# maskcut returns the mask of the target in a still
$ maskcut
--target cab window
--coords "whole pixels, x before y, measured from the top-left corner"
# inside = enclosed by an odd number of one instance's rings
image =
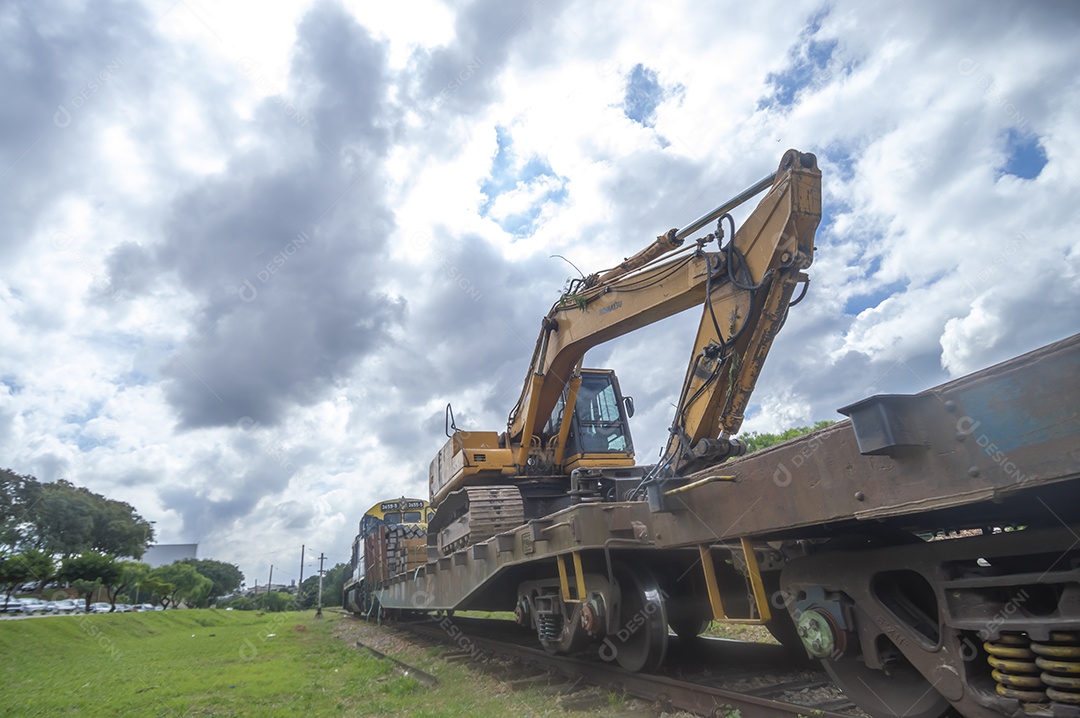
[[[577,422],[579,448],[584,453],[627,452],[628,445],[618,398],[613,384],[609,375],[585,374],[575,404],[575,413]]]

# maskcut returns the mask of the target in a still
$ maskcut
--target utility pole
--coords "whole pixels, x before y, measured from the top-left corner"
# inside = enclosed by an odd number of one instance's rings
[[[318,618],[322,618],[322,601],[323,579],[323,563],[326,557],[323,553],[320,553],[319,583],[318,590],[318,600],[316,616]]]
[[[267,584],[267,588],[266,593],[269,594],[272,582],[272,576],[274,567],[271,563],[269,577]]]
[[[302,592],[303,574],[305,554],[306,546],[302,544],[300,568],[300,577],[298,582],[296,596],[298,610],[300,608],[299,604]]]

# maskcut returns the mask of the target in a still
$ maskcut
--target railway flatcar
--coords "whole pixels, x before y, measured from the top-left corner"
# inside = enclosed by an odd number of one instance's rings
[[[370,588],[392,577],[423,566],[427,559],[427,530],[430,508],[426,500],[403,497],[374,504],[361,518],[357,535],[352,543],[351,562],[351,575],[343,589],[343,605],[348,611],[367,616],[378,611],[379,606]]]

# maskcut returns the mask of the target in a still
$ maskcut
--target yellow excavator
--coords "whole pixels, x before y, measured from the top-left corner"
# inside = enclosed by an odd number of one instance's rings
[[[805,295],[815,233],[821,216],[821,175],[815,155],[788,149],[777,171],[683,228],[671,230],[613,268],[571,281],[560,299],[544,317],[520,397],[503,432],[458,430],[449,405],[446,414],[447,441],[429,467],[429,489],[436,515],[429,525],[429,541],[444,555],[575,503],[647,499],[653,511],[665,511],[667,497],[687,483],[687,475],[745,453],[744,444],[734,437],[772,342],[787,318],[788,309]],[[590,348],[698,305],[703,309],[664,453],[654,466],[636,466],[628,420],[633,414],[633,400],[623,396],[613,370],[583,368],[582,360]],[[767,193],[736,231],[730,211],[767,189]],[[692,236],[715,223],[714,230],[696,238]]]

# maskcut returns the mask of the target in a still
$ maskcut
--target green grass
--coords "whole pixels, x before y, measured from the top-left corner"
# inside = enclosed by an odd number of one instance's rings
[[[3,687],[0,716],[294,716],[397,716],[504,715],[507,705],[496,696],[476,690],[475,678],[465,667],[441,666],[440,685],[431,690],[400,674],[389,662],[377,660],[332,634],[335,622],[348,620],[330,614],[318,621],[310,613],[264,614],[210,609],[127,614],[111,614],[0,621],[0,683]]]
[[[500,620],[515,620],[515,615],[513,611],[502,611],[498,612],[480,611],[458,611],[454,613],[454,617],[461,617]]]
[[[711,622],[702,635],[710,637],[723,638],[744,641],[775,644],[779,643],[771,634],[766,627],[758,625],[732,624]]]

